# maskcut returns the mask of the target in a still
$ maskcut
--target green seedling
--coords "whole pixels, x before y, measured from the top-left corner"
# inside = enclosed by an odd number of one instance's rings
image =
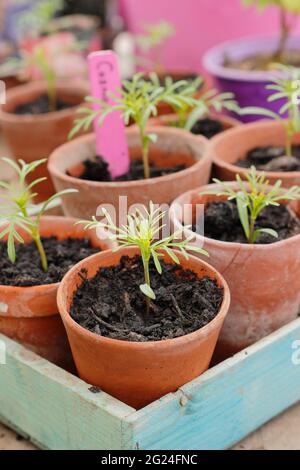
[[[282,183],[280,179],[271,188],[264,172],[259,175],[253,165],[246,176],[246,182],[242,181],[239,175],[235,176],[240,190],[235,191],[225,182],[215,179],[213,181],[220,186],[220,189],[202,192],[201,195],[217,195],[218,197],[225,196],[229,200],[235,200],[237,204],[238,214],[247,240],[249,244],[254,244],[261,233],[266,233],[278,239],[278,233],[272,229],[266,228],[256,228],[257,218],[267,206],[279,206],[282,201],[291,201],[300,200],[300,186],[295,186],[288,189],[281,188]]]
[[[69,136],[70,139],[81,130],[87,131],[91,126],[94,120],[99,127],[103,124],[107,116],[116,111],[120,111],[125,125],[129,125],[130,122],[134,122],[137,126],[139,130],[141,143],[145,178],[150,178],[149,157],[149,152],[150,142],[155,143],[157,139],[157,135],[147,131],[147,126],[150,118],[158,115],[158,105],[162,102],[173,102],[173,104],[179,106],[184,101],[178,93],[178,89],[187,85],[185,81],[181,81],[171,84],[167,87],[160,85],[157,75],[153,74],[146,81],[142,73],[134,75],[131,81],[124,80],[122,83],[123,87],[117,94],[109,93],[109,97],[111,97],[114,104],[110,104],[100,99],[90,96],[86,98],[86,102],[93,104],[93,107],[87,107],[78,109],[78,113],[84,116],[75,120],[74,126]]]
[[[240,113],[240,109],[238,104],[233,93],[229,92],[219,93],[216,89],[212,89],[207,91],[203,96],[196,100],[196,102],[186,120],[184,128],[190,131],[197,122],[197,121],[205,116],[210,116],[212,112],[220,113],[226,111],[234,112],[238,114]]]
[[[32,37],[39,37],[43,31],[49,30],[49,25],[51,21],[55,16],[57,12],[63,9],[64,5],[64,0],[34,0],[32,7],[29,11],[26,11],[18,17],[17,23],[17,27],[19,31],[21,37],[25,37],[29,35]]]
[[[162,221],[166,214],[160,208],[156,209],[151,201],[148,210],[144,207],[143,211],[137,210],[135,215],[128,215],[128,224],[119,228],[115,225],[107,210],[103,209],[103,213],[108,223],[99,222],[94,216],[91,222],[82,221],[78,223],[84,224],[86,229],[102,228],[110,231],[118,242],[119,246],[116,251],[125,247],[138,246],[142,259],[144,271],[144,283],[139,286],[141,291],[145,295],[147,304],[147,312],[149,312],[150,305],[150,301],[156,298],[155,294],[151,286],[151,282],[149,264],[151,259],[153,260],[158,273],[162,275],[162,266],[160,261],[166,253],[176,264],[181,264],[176,252],[176,250],[182,253],[185,258],[188,259],[188,251],[199,253],[208,256],[208,254],[205,250],[190,244],[193,236],[189,237],[183,241],[179,241],[182,237],[183,231],[191,227],[184,227],[162,240],[158,240],[159,235],[164,226]]]
[[[43,203],[38,207],[31,204],[31,199],[39,194],[35,190],[36,186],[48,178],[39,178],[27,185],[26,180],[29,174],[33,173],[38,167],[46,162],[46,160],[41,160],[28,164],[21,160],[17,162],[7,158],[0,159],[12,167],[18,176],[18,180],[16,184],[0,181],[0,189],[4,190],[0,195],[0,199],[6,202],[0,205],[1,209],[0,222],[5,223],[5,228],[1,227],[0,239],[7,238],[7,251],[9,259],[12,263],[16,263],[16,253],[15,242],[25,243],[23,238],[19,232],[21,229],[29,234],[35,243],[40,256],[42,269],[46,272],[48,268],[48,264],[46,254],[42,242],[40,232],[40,226],[41,218],[54,201],[64,195],[76,192],[76,190],[69,189],[56,194]],[[35,216],[31,215],[35,211]]]

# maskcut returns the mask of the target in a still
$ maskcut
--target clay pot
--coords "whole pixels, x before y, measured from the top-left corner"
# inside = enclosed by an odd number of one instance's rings
[[[175,114],[166,114],[168,115],[159,116],[150,120],[149,123],[150,126],[155,126],[168,127],[173,125],[171,124],[177,123],[179,119],[177,115]],[[214,119],[218,120],[223,124],[224,128],[224,130],[227,130],[241,125],[241,121],[240,123],[237,119],[227,116],[223,115],[217,115],[213,114],[211,117]]]
[[[244,179],[248,169],[240,168],[234,164],[237,160],[245,158],[248,151],[260,146],[285,146],[286,138],[286,132],[283,123],[275,121],[260,121],[258,122],[237,127],[227,131],[215,137],[210,141],[209,154],[213,159],[214,165],[214,173],[218,179],[223,180],[231,181],[235,180],[235,175],[238,174]],[[300,172],[266,172],[271,185],[274,184],[278,179],[282,180],[283,186],[288,187],[300,184]],[[294,144],[300,144],[300,133],[294,137]]]
[[[6,104],[1,106],[0,115],[0,123],[4,136],[13,156],[18,159],[21,158],[27,163],[47,157],[57,147],[67,141],[68,135],[73,126],[76,111],[76,107],[82,103],[86,94],[86,88],[82,85],[75,87],[60,83],[57,87],[57,95],[66,102],[72,104],[71,108],[55,112],[37,115],[19,115],[12,113],[17,106],[32,101],[41,95],[46,93],[46,89],[45,84],[38,82],[33,82],[25,85],[18,86],[8,91],[6,97]],[[49,179],[39,185],[39,196],[35,202],[40,202],[48,198],[54,193],[54,189],[51,180]],[[49,176],[45,164],[40,167],[28,178],[29,182],[40,177]]]
[[[231,293],[231,306],[220,337],[217,348],[218,358],[223,359],[251,345],[291,321],[296,319],[299,312],[300,298],[300,235],[268,245],[253,245],[218,241],[213,239],[196,234],[196,243],[207,250],[210,254],[209,263],[223,275],[228,283]],[[175,200],[170,209],[171,226],[175,229],[182,227],[182,208],[188,204],[194,206],[186,208],[184,225],[189,225],[195,221],[195,204],[204,204],[211,201],[225,199],[215,196],[198,196],[201,191],[216,189],[219,185],[208,185],[185,193]],[[289,205],[300,217],[300,203],[293,202]],[[237,183],[229,183],[234,190],[238,189]],[[191,235],[192,231],[186,230],[185,237]]]
[[[5,86],[5,89],[8,90],[17,86],[20,86],[21,84],[20,80],[15,76],[11,75],[12,76],[0,77],[0,80],[4,82]]]
[[[108,251],[88,258],[74,267],[64,278],[58,292],[58,300],[59,310],[66,328],[76,366],[80,377],[85,381],[96,386],[134,408],[140,408],[171,392],[175,392],[179,387],[202,374],[209,366],[219,333],[229,307],[230,299],[229,289],[224,280],[216,271],[207,264],[192,256],[188,261],[178,252],[183,268],[191,269],[201,277],[208,276],[217,280],[218,284],[224,288],[224,300],[219,313],[211,322],[201,329],[182,337],[170,340],[143,343],[115,340],[97,335],[83,328],[71,318],[69,312],[73,296],[82,281],[79,275],[81,268],[86,269],[88,278],[93,278],[101,267],[112,266],[118,264],[122,256],[127,255],[131,257],[139,253],[138,248],[132,247],[115,252]],[[165,259],[168,263],[174,263],[167,255]]]
[[[207,140],[203,137],[196,137],[185,131],[177,129],[149,128],[149,132],[157,133],[158,138],[157,142],[151,145],[149,159],[158,166],[169,166],[184,164],[189,168],[173,174],[144,180],[125,182],[95,182],[83,180],[66,174],[68,170],[76,176],[83,172],[81,164],[84,160],[93,158],[96,154],[96,139],[94,134],[81,137],[55,150],[49,159],[48,168],[57,191],[72,187],[78,190],[78,193],[74,193],[63,199],[63,208],[66,215],[83,218],[89,218],[96,214],[97,209],[100,204],[110,204],[116,209],[117,215],[119,210],[119,196],[127,196],[127,207],[138,203],[147,205],[151,200],[157,204],[169,203],[184,190],[188,190],[200,184],[206,184],[209,180],[211,168],[211,160],[207,150]],[[128,128],[127,135],[131,160],[141,159],[140,135],[136,129]]]
[[[21,343],[41,356],[63,367],[69,367],[71,360],[71,355],[65,331],[58,312],[56,297],[59,284],[55,284],[29,287],[0,286],[0,332],[16,341]],[[100,240],[94,231],[84,231],[83,226],[74,226],[76,219],[46,216],[41,219],[41,234],[45,237],[55,236],[59,239],[65,239],[69,237],[78,238],[90,238],[94,246],[98,247],[104,250],[112,247],[112,243],[107,239]],[[31,238],[25,231],[20,229],[20,233],[26,242]]]

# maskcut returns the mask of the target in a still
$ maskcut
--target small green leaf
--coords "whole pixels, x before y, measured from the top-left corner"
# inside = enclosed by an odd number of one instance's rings
[[[157,299],[156,298],[155,294],[151,287],[147,284],[142,284],[141,286],[140,284],[140,289],[143,294],[147,297],[153,300]]]

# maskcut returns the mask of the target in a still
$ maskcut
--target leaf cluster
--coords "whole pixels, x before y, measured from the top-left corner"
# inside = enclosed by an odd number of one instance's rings
[[[23,37],[29,35],[37,37],[41,34],[41,32],[47,29],[50,21],[54,18],[56,12],[63,9],[64,5],[64,0],[35,0],[30,10],[26,11],[19,16],[17,22],[17,27],[20,33],[20,36]]]
[[[140,35],[136,35],[136,43],[144,52],[148,52],[152,49],[163,45],[166,40],[170,38],[175,34],[176,30],[173,24],[163,21],[155,24],[149,24],[145,25],[144,29],[145,33]]]

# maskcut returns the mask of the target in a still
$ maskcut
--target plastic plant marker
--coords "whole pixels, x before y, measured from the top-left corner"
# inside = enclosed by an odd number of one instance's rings
[[[102,157],[109,164],[109,168],[112,178],[116,178],[125,174],[129,171],[129,154],[125,131],[125,126],[123,122],[121,112],[117,111],[106,117],[103,124],[99,127],[96,119],[94,126],[96,137],[96,146],[97,154]],[[117,55],[111,51],[92,52],[88,57],[90,82],[92,95],[110,104],[114,104],[113,99],[108,93],[117,94],[121,87],[121,80]]]

